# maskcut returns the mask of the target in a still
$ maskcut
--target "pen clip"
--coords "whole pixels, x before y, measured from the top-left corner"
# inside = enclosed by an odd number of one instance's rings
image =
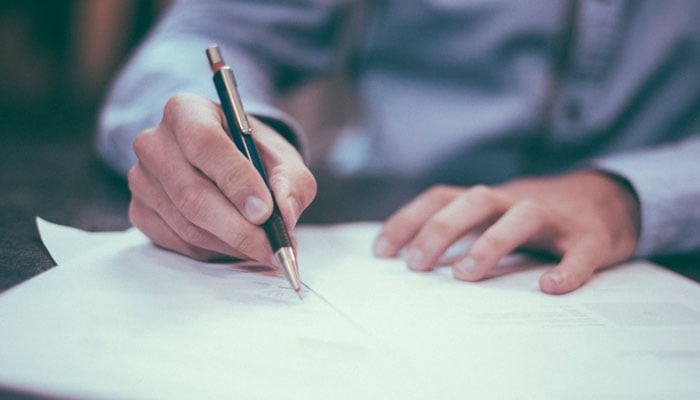
[[[236,124],[236,128],[244,135],[253,133],[250,125],[237,89],[237,83],[232,70],[225,62],[217,45],[212,45],[207,48],[206,52],[211,68],[214,73],[214,80],[220,97],[228,102],[233,112],[233,118]]]

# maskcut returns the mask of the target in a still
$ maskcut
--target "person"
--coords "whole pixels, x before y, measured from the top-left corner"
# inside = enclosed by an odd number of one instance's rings
[[[259,225],[271,214],[271,197],[259,176],[228,138],[204,54],[205,47],[218,42],[234,71],[281,212],[290,230],[317,195],[316,179],[303,158],[309,147],[302,127],[276,104],[289,91],[342,70],[358,97],[358,116],[345,126],[327,163],[338,176],[377,176],[392,181],[436,183],[390,215],[374,243],[374,254],[384,258],[403,254],[411,270],[431,270],[450,245],[467,233],[479,233],[475,243],[451,265],[455,278],[466,281],[483,280],[502,257],[519,248],[559,256],[560,262],[540,277],[540,290],[553,294],[567,293],[583,285],[596,271],[631,258],[692,251],[700,248],[700,62],[699,2],[678,0],[666,2],[606,0],[494,2],[419,0],[410,2],[334,0],[286,2],[182,0],[170,8],[115,81],[101,113],[97,142],[99,154],[117,171],[127,176],[132,198],[129,209],[130,221],[160,246],[201,260],[223,256],[269,261],[272,253]]]

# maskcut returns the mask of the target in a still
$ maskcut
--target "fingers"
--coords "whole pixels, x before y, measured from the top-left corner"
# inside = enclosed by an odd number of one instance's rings
[[[154,182],[143,168],[138,164],[129,171],[129,186],[132,193],[131,210],[130,217],[133,225],[145,232],[147,225],[149,232],[160,239],[155,242],[166,248],[165,242],[175,244],[179,241],[161,239],[160,236],[169,235],[169,231],[160,235],[158,228],[162,226],[161,221],[166,225],[163,229],[172,231],[182,241],[194,248],[213,252],[217,255],[225,255],[246,260],[249,256],[231,247],[217,237],[186,219],[173,204],[158,183]],[[157,224],[151,223],[148,218],[156,218],[160,220]],[[178,244],[178,248],[182,249],[184,247]]]
[[[618,185],[595,174],[573,173],[555,177],[521,179],[493,188],[481,186],[470,188],[436,187],[423,194],[403,208],[388,220],[374,245],[375,254],[382,256],[395,256],[400,249],[405,248],[409,267],[418,270],[430,269],[459,237],[470,231],[485,229],[466,254],[452,266],[455,278],[467,281],[481,280],[508,254],[519,248],[526,248],[562,256],[561,263],[542,276],[539,283],[543,292],[555,294],[570,292],[585,283],[596,269],[625,260],[633,253],[637,238],[636,203],[628,201],[629,193],[620,194]]]
[[[272,196],[262,177],[252,164],[237,148],[224,128],[224,120],[220,107],[207,99],[192,95],[178,95],[169,100],[164,110],[163,119],[159,125],[140,134],[134,141],[134,149],[139,161],[129,174],[129,185],[133,195],[131,209],[133,223],[160,245],[199,258],[202,252],[228,255],[240,258],[269,262],[272,257],[270,246],[260,225],[268,219],[272,210]],[[295,148],[268,126],[251,117],[254,139],[267,170],[269,181],[286,224],[291,229],[316,194],[316,182]]]
[[[251,223],[258,225],[268,219],[272,209],[271,196],[261,177],[246,157],[240,153],[224,128],[222,115],[214,103],[207,99],[192,95],[179,95],[170,99],[165,107],[163,120],[174,137],[175,145],[180,149],[186,162],[198,169],[209,179],[214,182],[217,187]],[[198,112],[191,112],[194,108]]]
[[[169,203],[188,221],[219,238],[229,246],[250,258],[258,260],[266,260],[271,252],[261,229],[245,219],[213,183],[194,168],[184,157],[171,135],[163,134],[153,131],[138,136],[134,143],[134,148],[139,160],[139,165],[146,170],[149,175],[154,177],[168,197],[161,202],[162,212],[167,213]],[[132,185],[132,192],[139,192],[138,184],[142,182],[137,180]],[[177,231],[182,238],[190,236],[184,231]],[[168,212],[170,222],[178,218]],[[172,228],[178,226],[173,223]]]
[[[223,118],[219,108],[208,100],[197,96],[182,95],[173,97],[166,106],[164,117],[175,134],[175,138],[187,161],[215,183],[218,188],[251,223],[259,225],[268,219],[272,210],[272,197],[262,178],[248,159],[240,153],[223,127]],[[278,133],[252,116],[249,116],[255,143],[266,170],[269,182],[276,197],[277,204],[288,228],[293,228],[302,212],[316,196],[316,181],[296,149]],[[208,111],[196,114],[184,112],[196,104]],[[198,129],[186,129],[194,125]]]
[[[479,281],[505,256],[529,242],[536,236],[541,236],[545,230],[554,230],[553,219],[546,210],[530,201],[523,201],[517,203],[490,227],[474,242],[467,255],[455,263],[452,267],[455,278],[467,281]]]
[[[134,140],[134,150],[140,162],[130,175],[130,188],[135,197],[143,203],[145,199],[150,199],[150,205],[170,228],[182,239],[195,246],[224,251],[216,241],[208,241],[212,235],[217,238],[227,247],[236,251],[225,253],[266,262],[271,256],[271,251],[261,228],[245,219],[238,210],[213,182],[187,160],[176,138],[176,134],[167,129],[166,123],[161,123],[158,127],[143,132]],[[207,114],[209,109],[201,107],[193,109],[192,115]],[[179,131],[198,131],[196,126],[178,126]],[[240,154],[234,146],[231,153],[235,156]],[[152,177],[153,184],[149,184],[145,176]],[[154,188],[161,188],[164,196]],[[251,173],[260,179],[254,169]],[[146,219],[151,214],[143,214]],[[141,226],[145,225],[144,221],[140,221]],[[210,131],[209,135],[218,135]],[[250,167],[250,162],[244,165]]]
[[[514,202],[490,188],[478,186],[466,190],[440,186],[428,191],[406,206],[388,220],[375,245],[375,253],[393,255],[402,247],[406,247],[406,260],[409,267],[415,270],[428,270],[434,265],[450,246],[466,233],[484,225],[489,226],[472,245],[468,252],[451,266],[456,279],[467,281],[477,281],[482,279],[498,264],[501,259],[518,248],[534,243],[541,249],[557,251],[557,243],[578,243],[565,240],[570,233],[563,225],[564,219],[533,201],[525,200]],[[542,290],[548,293],[564,293],[575,289],[588,279],[595,268],[595,262],[590,261],[590,253],[579,250],[579,246],[567,252],[561,264],[543,277],[541,281]],[[380,239],[391,244],[387,253],[382,253],[388,248],[378,249]]]
[[[131,201],[129,209],[129,216],[133,225],[136,226],[157,245],[164,248],[172,250],[197,260],[204,261],[219,258],[220,254],[196,247],[188,243],[177,235],[158,214],[138,201]]]
[[[380,257],[393,257],[418,233],[421,228],[433,215],[452,201],[452,200],[459,192],[459,188],[440,185],[432,188],[422,194],[399,210],[386,221],[381,232],[375,240],[373,248],[374,254]]]
[[[430,269],[453,243],[464,234],[501,215],[508,206],[508,202],[491,191],[482,187],[475,187],[458,196],[426,222],[407,247],[406,259],[408,266],[412,269],[421,271]]]

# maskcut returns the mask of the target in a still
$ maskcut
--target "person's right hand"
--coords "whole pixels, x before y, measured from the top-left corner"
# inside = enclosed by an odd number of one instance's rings
[[[132,196],[129,209],[131,223],[158,245],[199,260],[210,260],[229,257],[272,263],[272,251],[260,225],[269,218],[272,208],[272,198],[262,179],[253,166],[239,151],[225,130],[225,117],[219,105],[205,98],[196,95],[182,94],[171,98],[165,106],[162,121],[156,126],[139,133],[134,142],[134,148],[138,161],[129,172],[128,181]],[[316,181],[295,148],[278,133],[255,118],[250,117],[253,135],[282,215],[289,230],[294,227],[301,213],[314,199],[316,192]]]

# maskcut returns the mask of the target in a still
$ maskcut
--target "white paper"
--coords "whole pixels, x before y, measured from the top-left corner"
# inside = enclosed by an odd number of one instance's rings
[[[147,398],[295,398],[302,395],[308,398],[360,398],[404,392],[402,382],[411,380],[405,362],[308,289],[301,291],[305,301],[301,302],[282,275],[254,265],[238,268],[231,265],[202,263],[156,248],[138,231],[130,230],[120,235],[102,235],[88,246],[83,233],[72,231],[76,240],[72,249],[86,249],[84,256],[69,256],[66,262],[0,296],[0,384],[68,397]],[[64,239],[50,245],[49,233],[46,243],[52,255],[61,253],[66,245]],[[66,229],[53,226],[48,229],[54,233]],[[414,399],[413,393],[405,391],[404,395]],[[47,224],[43,224],[42,234],[47,232]]]
[[[550,266],[529,264],[512,256],[498,267],[497,277],[478,283],[459,282],[453,279],[449,267],[426,273],[410,273],[400,261],[371,259],[369,242],[378,232],[378,227],[357,225],[303,231],[314,240],[314,246],[303,246],[300,256],[307,264],[325,263],[332,266],[327,273],[315,274],[310,282],[334,305],[345,312],[398,353],[408,355],[436,384],[433,388],[437,398],[459,398],[461,393],[479,398],[627,399],[700,398],[700,285],[658,266],[643,262],[633,262],[600,273],[578,291],[560,297],[543,294],[537,286],[539,276]],[[322,249],[335,248],[332,253]]]
[[[371,257],[371,242],[380,225],[369,223],[318,227],[297,228],[302,279],[308,286],[301,304],[282,277],[220,264],[204,264],[155,248],[137,231],[98,236],[48,224],[39,227],[47,248],[60,265],[0,296],[0,384],[69,396],[160,398],[220,397],[231,398],[407,398],[700,399],[700,285],[646,262],[634,262],[597,274],[587,285],[566,296],[549,296],[538,291],[537,280],[546,267],[513,255],[500,266],[494,278],[477,284],[452,280],[449,267],[422,274],[409,271],[400,260],[381,260]]]
[[[41,218],[36,217],[36,223],[41,239],[54,261],[59,265],[65,264],[70,260],[79,256],[85,256],[88,252],[103,246],[116,242],[123,243],[126,241],[143,241],[143,235],[135,228],[131,228],[125,231],[109,232],[89,232],[75,228],[52,223]]]

